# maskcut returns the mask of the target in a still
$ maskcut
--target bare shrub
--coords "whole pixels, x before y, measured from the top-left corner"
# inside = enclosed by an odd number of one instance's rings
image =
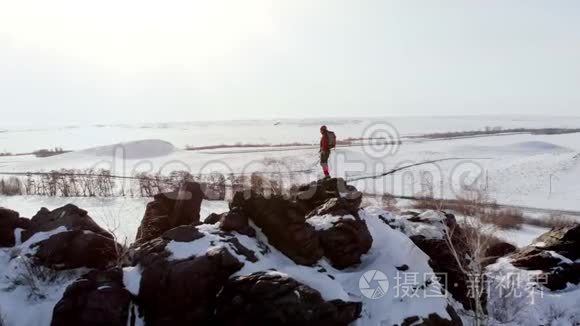
[[[512,208],[504,208],[502,209],[488,209],[483,213],[479,215],[479,216],[484,223],[488,223],[493,224],[503,229],[520,229],[525,220],[524,221],[523,213],[520,209]]]
[[[522,210],[515,208],[502,208],[493,201],[486,190],[477,188],[464,188],[461,193],[457,196],[457,199],[436,199],[430,196],[423,196],[416,198],[412,208],[427,210],[442,210],[451,211],[461,215],[479,218],[482,222],[495,225],[503,229],[519,229],[525,221]]]
[[[487,253],[489,249],[497,239],[490,236],[494,229],[493,225],[484,224],[480,219],[467,219],[461,227],[460,231],[450,228],[444,227],[445,234],[444,238],[449,249],[456,262],[460,272],[466,276],[470,298],[472,298],[474,303],[473,312],[474,325],[485,325],[487,321],[486,311],[484,306],[487,290],[486,275],[485,277],[487,262]]]
[[[0,194],[3,195],[9,196],[22,195],[24,190],[23,187],[22,182],[16,177],[10,177],[6,179],[3,179],[5,178],[0,179]]]
[[[559,212],[553,212],[547,216],[543,219],[531,218],[525,218],[525,223],[536,226],[548,228],[558,228],[563,227],[574,226],[580,222],[572,218],[568,217],[563,214]]]
[[[7,279],[9,286],[3,290],[7,291],[12,291],[19,287],[23,287],[27,289],[28,295],[28,299],[33,300],[42,300],[46,298],[44,287],[50,285],[60,284],[65,278],[70,278],[78,273],[75,270],[59,272],[52,269],[35,264],[29,260],[23,258],[20,265],[21,268],[19,273],[14,276],[7,276]]]
[[[386,193],[382,195],[382,205],[385,210],[393,212],[397,212],[399,210],[397,206],[397,200],[392,194]]]

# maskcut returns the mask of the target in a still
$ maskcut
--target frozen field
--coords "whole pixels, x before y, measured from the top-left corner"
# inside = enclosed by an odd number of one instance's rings
[[[34,172],[61,169],[81,169],[93,167],[111,169],[115,175],[129,176],[139,172],[168,174],[172,171],[184,170],[194,174],[220,173],[248,174],[256,171],[278,173],[287,184],[311,181],[320,177],[317,154],[318,126],[326,123],[339,139],[384,136],[402,140],[402,144],[383,146],[360,145],[337,147],[331,159],[331,173],[348,179],[360,189],[370,194],[390,193],[400,196],[414,196],[429,193],[442,198],[456,198],[466,186],[482,189],[500,204],[566,211],[580,211],[580,134],[548,135],[514,134],[476,137],[450,140],[412,139],[408,136],[439,132],[482,130],[487,127],[518,128],[574,128],[580,126],[580,118],[523,118],[465,117],[431,118],[408,118],[328,120],[254,121],[203,123],[167,123],[134,125],[22,128],[6,128],[0,135],[0,151],[17,153],[58,146],[74,152],[47,158],[36,158],[32,155],[0,157],[0,172]],[[146,199],[101,200],[27,197],[0,197],[0,205],[17,209],[25,216],[30,216],[43,205],[53,209],[71,200],[89,211],[104,223],[106,216],[122,216],[122,233],[132,238],[142,216]],[[240,147],[193,151],[184,151],[185,145],[200,146],[227,144],[283,144],[288,143],[313,144],[296,147],[256,148]],[[225,210],[225,203],[216,203],[206,207],[208,212]],[[403,168],[399,172],[380,177],[374,177],[396,168]],[[548,213],[536,213],[533,217],[544,218]]]

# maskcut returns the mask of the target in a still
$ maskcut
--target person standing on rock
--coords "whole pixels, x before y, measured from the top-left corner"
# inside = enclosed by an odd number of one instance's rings
[[[324,124],[320,129],[321,134],[320,147],[320,163],[325,177],[330,177],[329,169],[328,165],[328,161],[330,154],[331,149],[335,148],[336,144],[336,137],[334,132],[328,130]]]

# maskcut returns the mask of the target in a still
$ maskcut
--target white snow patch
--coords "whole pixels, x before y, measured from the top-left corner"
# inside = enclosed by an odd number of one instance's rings
[[[350,215],[339,216],[335,216],[330,214],[322,215],[312,216],[305,221],[312,226],[318,231],[327,230],[331,228],[340,220],[346,219],[355,220],[354,216]]]
[[[139,294],[141,278],[142,276],[142,272],[139,266],[132,267],[127,267],[123,269],[123,282],[126,289],[131,293],[136,296]]]

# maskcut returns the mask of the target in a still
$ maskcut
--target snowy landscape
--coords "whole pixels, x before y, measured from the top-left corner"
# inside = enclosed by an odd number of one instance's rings
[[[578,325],[580,321],[580,291],[578,287],[580,199],[580,132],[549,134],[538,131],[548,128],[560,131],[580,127],[580,118],[504,117],[415,117],[237,121],[44,127],[5,127],[0,133],[0,176],[4,192],[0,197],[0,206],[32,220],[26,223],[15,219],[13,214],[0,210],[2,234],[5,238],[0,253],[0,324],[10,326],[62,325],[84,322],[99,312],[106,316],[90,325],[176,325],[187,320],[225,325],[266,322],[258,318],[288,299],[288,309],[300,309],[305,303],[321,314],[286,324],[307,325],[314,322],[326,325],[479,325],[482,320],[491,325]],[[270,221],[275,215],[283,221],[291,216],[280,204],[251,198],[236,202],[233,178],[259,175],[261,180],[279,182],[273,188],[283,191],[322,179],[318,158],[319,126],[323,124],[336,133],[338,141],[330,161],[331,176],[346,179],[348,193],[361,195],[357,203],[342,189],[320,201],[306,201],[305,221],[298,225],[319,237],[323,248],[319,256],[292,248],[283,232],[296,228]],[[176,172],[186,173],[202,183],[225,179],[222,197],[199,199],[198,219],[206,224],[182,223],[146,239],[144,232],[164,216],[166,202],[143,193],[143,176],[168,177]],[[185,302],[198,303],[216,311],[216,316],[182,314],[182,310],[163,310],[171,292],[153,296],[152,273],[174,273],[178,262],[197,262],[204,257],[221,257],[222,265],[229,258],[237,263],[217,268],[220,280],[210,284],[171,280],[179,274],[167,274],[167,287],[198,288],[205,294],[222,288],[214,307],[200,297],[189,298],[176,309],[188,309]],[[86,234],[111,236],[123,249],[102,265],[67,261],[72,249],[53,257],[42,256],[51,240],[79,230]],[[37,184],[53,173],[83,174],[87,171],[106,171],[113,181],[106,195],[68,195],[59,187],[51,196],[32,192],[31,183]],[[517,275],[518,281],[503,290],[518,291],[520,296],[497,295],[498,287],[487,289],[483,307],[447,282],[465,282],[474,265],[495,282]],[[513,248],[484,263],[471,256],[470,246],[463,255],[432,256],[446,247],[462,243],[454,228],[467,234],[474,226],[486,240],[489,235],[496,241],[487,248]],[[230,302],[251,280],[293,287],[294,281],[307,286],[294,289],[298,299],[281,297],[271,305],[261,306],[262,297],[248,289],[254,301],[241,308]],[[81,302],[100,299],[118,303],[127,309],[110,316],[106,307],[85,308]],[[477,194],[475,214],[456,205],[471,194]],[[518,218],[515,223],[484,218],[507,210]],[[71,300],[79,278],[95,286]],[[455,279],[457,271],[440,266],[457,264],[464,280],[437,278],[439,272]],[[63,152],[47,157],[36,157],[35,150],[60,148]],[[386,293],[364,292],[363,279]],[[101,275],[84,273],[114,266],[121,269]],[[313,289],[321,294],[319,299],[299,299]],[[343,242],[345,225],[358,230]],[[156,250],[163,250],[169,257],[158,265]],[[301,204],[300,191],[295,199],[275,199],[286,205],[296,199]],[[244,317],[240,309],[256,309],[251,317]],[[401,273],[416,276],[401,285]],[[539,275],[548,275],[548,286],[538,281]],[[337,257],[353,255],[357,257],[346,263]],[[340,253],[335,245],[348,247],[348,253]],[[244,216],[243,227],[231,220]],[[251,178],[246,191],[256,191]],[[85,241],[74,238],[64,246]],[[537,239],[550,231],[549,240]],[[381,288],[385,279],[391,289]],[[157,192],[177,190],[166,187]]]

